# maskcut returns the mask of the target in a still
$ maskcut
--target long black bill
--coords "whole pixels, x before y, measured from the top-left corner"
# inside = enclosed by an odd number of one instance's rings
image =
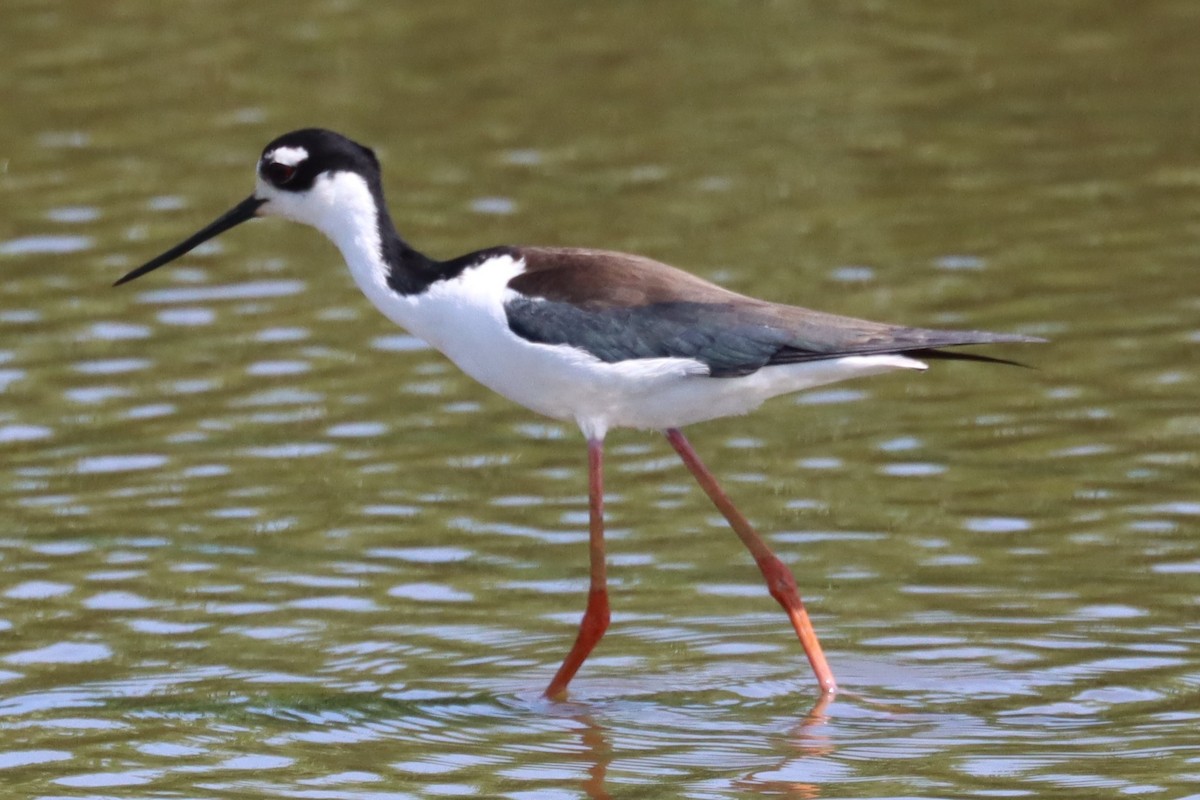
[[[256,214],[258,208],[266,201],[251,195],[217,219],[187,239],[141,266],[133,270],[114,282],[113,286],[119,286],[143,275],[182,256],[201,244],[225,231],[253,218]]]

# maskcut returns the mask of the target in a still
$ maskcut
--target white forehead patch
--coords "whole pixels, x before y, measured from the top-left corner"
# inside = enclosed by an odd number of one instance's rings
[[[307,159],[309,155],[307,150],[302,147],[279,147],[269,154],[270,161],[290,166],[296,166]]]

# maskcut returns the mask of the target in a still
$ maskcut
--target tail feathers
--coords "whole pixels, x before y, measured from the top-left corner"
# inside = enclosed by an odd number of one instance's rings
[[[903,355],[923,360],[953,360],[979,362],[1013,366],[1030,369],[1034,368],[1027,364],[1013,360],[983,355],[975,353],[933,349],[922,349],[916,350],[904,351]]]
[[[897,329],[891,336],[863,342],[856,342],[831,350],[784,347],[777,351],[768,363],[777,364],[823,360],[848,356],[897,354],[919,359],[971,361],[1019,366],[1027,366],[1019,362],[991,356],[945,350],[943,348],[1013,343],[1043,343],[1048,341],[1042,338],[1013,334],[1003,334],[986,332],[921,329]]]
[[[1018,361],[973,353],[940,349],[946,347],[1010,343],[1046,343],[1046,339],[1016,334],[1004,334],[985,332],[973,332],[944,331],[946,332],[934,332],[924,347],[904,351],[905,355],[928,360],[956,360],[998,364],[1029,368],[1030,366]]]

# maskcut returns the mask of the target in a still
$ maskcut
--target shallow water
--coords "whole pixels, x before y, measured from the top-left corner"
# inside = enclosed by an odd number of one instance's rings
[[[0,784],[11,797],[395,798],[476,795],[541,800],[582,797],[1185,797],[1200,785],[1200,466],[1197,122],[1198,8],[1188,2],[1013,4],[762,3],[450,4],[394,9],[360,2],[111,4],[14,0],[0,14],[0,402]],[[560,705],[538,697],[573,637],[586,590],[586,456],[578,433],[495,398],[367,307],[331,247],[313,232],[271,221],[244,227],[156,274],[115,291],[108,283],[246,196],[259,147],[277,133],[308,123],[338,128],[378,148],[398,225],[417,246],[441,257],[500,242],[590,245],[645,252],[753,294],[853,315],[1046,335],[1052,345],[995,350],[1035,369],[949,363],[776,400],[754,416],[694,427],[691,440],[795,572],[844,692],[822,704],[797,644],[753,566],[659,436],[620,431],[609,438],[608,503],[614,626]]]

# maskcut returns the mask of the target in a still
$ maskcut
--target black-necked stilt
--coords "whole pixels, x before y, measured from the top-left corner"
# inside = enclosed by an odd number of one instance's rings
[[[166,264],[218,234],[256,216],[277,216],[311,225],[328,236],[340,250],[361,290],[386,316],[440,350],[469,375],[504,396],[541,414],[578,423],[588,442],[590,527],[590,592],[577,639],[545,692],[557,699],[609,626],[603,523],[602,443],[609,428],[660,429],[755,559],[771,594],[786,610],[824,693],[837,687],[790,572],[728,498],[679,429],[688,424],[752,411],[768,398],[842,380],[900,369],[926,369],[921,359],[948,358],[989,361],[1001,359],[939,351],[948,346],[1043,341],[1032,337],[974,331],[920,329],[860,320],[749,298],[649,258],[599,250],[501,246],[439,262],[411,248],[395,230],[384,200],[380,166],[372,150],[329,130],[305,129],[285,134],[266,146],[258,163],[255,192],[202,230],[116,281],[117,286]]]

